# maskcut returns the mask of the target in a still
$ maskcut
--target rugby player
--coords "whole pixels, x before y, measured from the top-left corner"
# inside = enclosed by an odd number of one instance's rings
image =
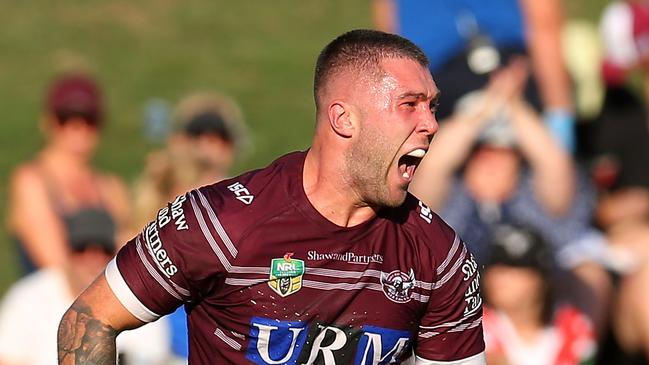
[[[311,149],[282,156],[267,167],[183,194],[158,212],[156,219],[118,253],[105,270],[66,312],[60,324],[58,349],[60,364],[115,364],[115,336],[123,330],[140,326],[185,305],[188,314],[189,364],[377,364],[409,362],[419,364],[485,364],[478,266],[460,238],[434,213],[406,190],[438,127],[435,115],[439,94],[428,68],[428,59],[417,46],[402,37],[377,31],[357,30],[342,34],[323,49],[316,63],[314,90],[316,106],[315,133]]]

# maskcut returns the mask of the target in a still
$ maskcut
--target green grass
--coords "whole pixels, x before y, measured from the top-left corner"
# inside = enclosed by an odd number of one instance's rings
[[[148,98],[159,97],[175,103],[185,93],[200,89],[220,90],[233,96],[240,102],[253,135],[254,153],[236,166],[236,171],[263,166],[282,153],[308,147],[313,126],[312,73],[316,54],[333,37],[349,29],[370,26],[368,2],[335,0],[277,1],[156,0],[126,1],[72,0],[56,1],[34,0],[30,1],[4,0],[0,14],[0,152],[0,221],[4,222],[7,191],[7,176],[16,164],[32,157],[44,141],[37,128],[45,84],[60,71],[75,66],[93,72],[105,87],[109,119],[96,160],[97,167],[115,172],[131,182],[141,168],[145,153],[154,147],[143,141],[141,129],[143,107]],[[0,295],[17,276],[16,258],[5,228],[0,230]],[[569,13],[594,18],[604,1],[573,0],[569,2]]]
[[[106,90],[109,120],[96,161],[100,168],[113,171],[131,181],[142,167],[144,154],[153,147],[143,140],[141,129],[143,107],[148,98],[159,97],[175,103],[185,93],[197,90],[220,90],[231,95],[240,102],[253,135],[254,153],[236,165],[236,171],[262,166],[284,152],[309,146],[314,119],[311,85],[313,65],[318,52],[332,37],[352,28],[371,26],[366,2],[340,1],[173,1],[169,0],[117,1],[7,1],[3,2],[0,18],[0,107],[2,114],[0,130],[0,207],[6,207],[8,175],[16,164],[32,157],[43,142],[37,126],[45,84],[61,70],[77,65],[96,74]],[[6,230],[0,231],[0,294],[17,277],[16,258]],[[5,222],[5,210],[0,208],[0,221]]]

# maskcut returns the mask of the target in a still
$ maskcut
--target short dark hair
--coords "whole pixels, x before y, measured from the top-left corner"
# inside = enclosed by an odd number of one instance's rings
[[[325,46],[318,57],[315,69],[314,86],[314,96],[317,108],[319,92],[331,76],[344,69],[352,69],[360,74],[369,72],[376,73],[380,70],[380,62],[385,59],[404,58],[413,60],[428,69],[429,60],[422,50],[412,42],[398,35],[374,30],[358,29],[344,33]]]

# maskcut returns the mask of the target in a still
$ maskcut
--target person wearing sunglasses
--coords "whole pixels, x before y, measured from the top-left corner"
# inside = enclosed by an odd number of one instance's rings
[[[20,255],[23,272],[28,273],[40,268],[62,266],[70,255],[71,222],[85,216],[90,216],[98,226],[115,226],[119,235],[129,218],[128,200],[123,183],[115,176],[98,172],[91,164],[105,119],[101,90],[95,81],[87,75],[74,73],[63,75],[55,80],[48,89],[45,99],[44,111],[40,124],[46,143],[35,158],[20,165],[14,170],[11,178],[9,212],[9,229],[13,234]]]

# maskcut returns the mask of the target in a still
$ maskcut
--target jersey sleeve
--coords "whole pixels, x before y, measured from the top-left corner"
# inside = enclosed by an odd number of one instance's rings
[[[482,300],[479,288],[480,276],[477,263],[464,243],[454,231],[440,220],[441,231],[436,237],[442,244],[435,243],[434,252],[437,257],[431,295],[426,311],[420,323],[417,342],[415,349],[416,364],[457,364],[470,365],[485,364],[485,349],[482,326]]]
[[[106,267],[105,276],[111,289],[123,305],[136,317],[144,322],[151,322],[163,315],[173,312],[177,307],[186,303],[199,301],[203,296],[203,291],[214,287],[223,276],[230,264],[232,243],[222,226],[212,203],[208,201],[206,187],[180,196],[159,211],[154,221],[147,225],[141,233],[126,244]]]

